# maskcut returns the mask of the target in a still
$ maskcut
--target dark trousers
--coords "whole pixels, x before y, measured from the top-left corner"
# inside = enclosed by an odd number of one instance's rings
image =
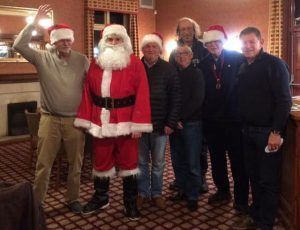
[[[176,180],[179,190],[185,194],[189,200],[197,200],[199,195],[199,190],[201,183],[201,174],[200,157],[200,153],[202,141],[202,125],[200,121],[198,122],[194,122],[184,123],[183,129],[179,129],[170,135],[170,140],[171,158],[175,176]]]
[[[279,187],[282,156],[282,152],[281,147],[278,152],[270,153],[266,153],[265,148],[268,142],[268,138],[270,133],[270,128],[256,127],[245,127],[243,130],[243,142],[245,162],[247,172],[250,178],[250,182],[252,191],[252,198],[253,202],[251,206],[251,216],[262,230],[272,229],[277,212],[279,199]]]
[[[232,174],[234,183],[234,200],[236,204],[243,205],[248,205],[249,184],[249,180],[245,170],[243,157],[242,150],[242,131],[240,123],[230,122],[204,122],[204,133],[206,138],[211,159],[211,164],[212,174],[213,180],[219,192],[229,193],[230,189],[227,167],[227,163],[226,154],[227,153],[230,161]]]

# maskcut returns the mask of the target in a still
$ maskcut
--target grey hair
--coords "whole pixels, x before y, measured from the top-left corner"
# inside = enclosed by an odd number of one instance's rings
[[[196,39],[200,39],[201,37],[201,31],[200,27],[198,23],[192,19],[187,17],[183,17],[179,19],[177,24],[176,33],[179,37],[179,24],[183,21],[188,21],[193,24],[195,35],[194,35]]]
[[[189,54],[193,54],[193,52],[191,48],[192,47],[190,47],[187,45],[184,44],[182,45],[177,46],[176,50],[175,48],[175,55],[177,53],[179,48],[186,48],[188,50]]]

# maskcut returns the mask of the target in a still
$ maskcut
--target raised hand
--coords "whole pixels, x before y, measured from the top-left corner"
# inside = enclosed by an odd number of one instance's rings
[[[38,11],[34,19],[33,24],[37,26],[39,21],[42,19],[47,18],[48,18],[48,15],[47,15],[52,9],[50,5],[48,4],[43,5],[39,6]]]

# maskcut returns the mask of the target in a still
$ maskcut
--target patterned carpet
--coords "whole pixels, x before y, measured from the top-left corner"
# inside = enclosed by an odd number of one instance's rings
[[[174,203],[168,200],[166,210],[159,210],[150,203],[145,204],[141,211],[142,217],[139,221],[130,221],[123,215],[122,192],[122,184],[120,178],[115,178],[111,181],[110,188],[110,207],[94,215],[88,216],[83,216],[71,213],[65,206],[64,201],[65,186],[67,168],[67,164],[63,162],[61,172],[61,185],[57,190],[55,184],[55,165],[51,176],[51,180],[44,207],[48,229],[99,229],[103,230],[112,229],[136,229],[140,230],[147,229],[153,229],[157,230],[162,229],[199,229],[203,230],[208,229],[221,229],[219,230],[231,229],[231,225],[240,218],[232,207],[232,203],[221,206],[212,206],[207,204],[208,195],[215,192],[210,172],[208,175],[208,181],[210,190],[208,194],[201,195],[198,202],[199,208],[197,212],[189,213],[185,203]],[[30,147],[30,143],[26,141],[13,144],[9,144],[0,146],[0,179],[11,183],[15,183],[26,180],[32,183],[34,178],[34,167],[35,159],[32,163],[32,167],[28,168],[28,159]],[[91,178],[91,158],[87,153],[83,169],[81,188],[81,203],[85,203],[93,195],[93,184]],[[167,150],[166,158],[167,162],[164,177],[164,183],[163,194],[165,198],[169,197],[172,193],[168,188],[169,184],[174,178],[170,160],[169,150]],[[284,229],[277,225],[276,229]]]

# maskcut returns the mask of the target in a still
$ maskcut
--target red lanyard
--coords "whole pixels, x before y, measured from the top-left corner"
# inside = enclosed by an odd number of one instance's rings
[[[212,70],[214,74],[216,81],[216,89],[220,89],[221,87],[221,76],[222,78],[221,74],[223,69],[224,63],[224,59],[222,55],[220,55],[221,62],[221,66],[219,71],[217,73],[216,69],[217,70],[216,64],[214,63],[213,62],[212,69]]]

